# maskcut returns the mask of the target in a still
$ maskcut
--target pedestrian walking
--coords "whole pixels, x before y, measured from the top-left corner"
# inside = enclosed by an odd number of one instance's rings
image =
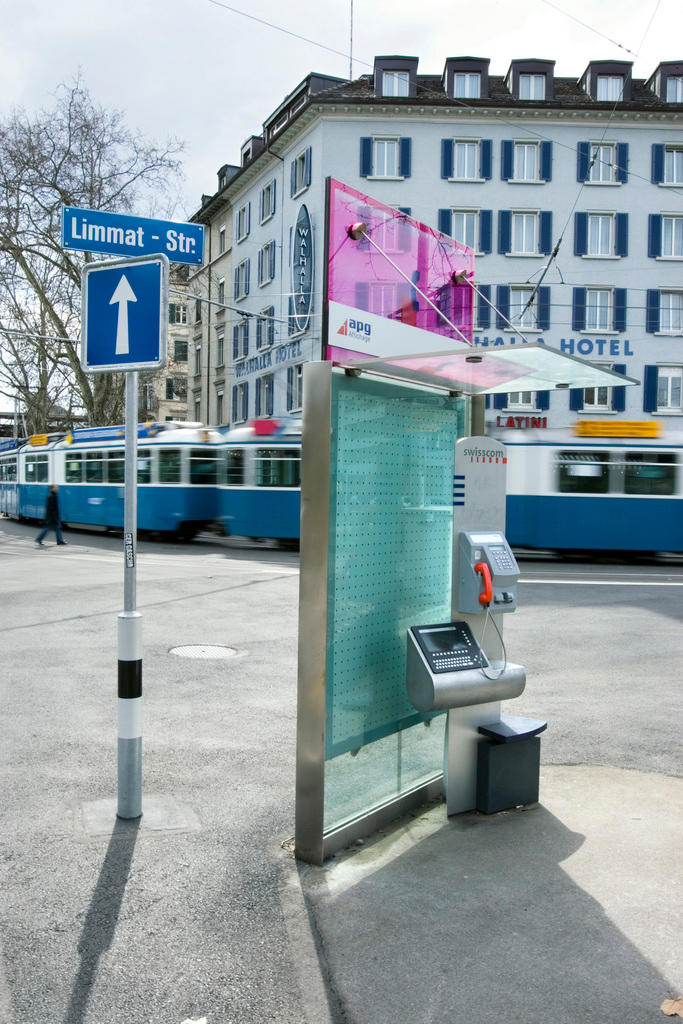
[[[45,516],[45,525],[36,538],[36,542],[39,546],[43,546],[43,540],[50,529],[54,529],[58,545],[63,545],[67,543],[63,540],[61,528],[58,493],[58,486],[54,484],[50,486],[46,501]]]

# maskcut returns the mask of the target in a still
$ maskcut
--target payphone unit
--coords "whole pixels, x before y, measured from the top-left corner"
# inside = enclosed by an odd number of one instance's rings
[[[510,612],[517,609],[517,583],[520,573],[515,557],[504,535],[497,531],[481,531],[477,532],[461,531],[459,539],[459,572],[457,598],[457,607],[460,612],[468,614],[480,614],[488,609],[493,612]]]

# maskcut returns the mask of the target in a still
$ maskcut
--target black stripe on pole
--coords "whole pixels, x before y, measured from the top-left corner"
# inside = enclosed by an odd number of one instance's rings
[[[126,661],[118,660],[118,698],[131,699],[142,697],[142,660],[132,661]]]

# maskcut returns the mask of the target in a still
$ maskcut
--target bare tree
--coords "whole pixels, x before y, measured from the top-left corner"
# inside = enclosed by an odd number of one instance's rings
[[[178,157],[183,147],[173,138],[160,147],[126,127],[122,113],[97,106],[79,76],[71,86],[61,85],[56,92],[54,108],[32,115],[16,108],[0,126],[0,396],[21,398],[30,431],[45,431],[54,421],[57,409],[67,421],[79,410],[92,425],[121,422],[123,415],[123,378],[121,374],[86,375],[81,369],[76,342],[80,334],[80,280],[82,266],[92,255],[64,251],[61,246],[61,209],[63,205],[125,213],[158,214],[159,199],[177,196],[182,175]],[[174,202],[160,212],[171,217]]]

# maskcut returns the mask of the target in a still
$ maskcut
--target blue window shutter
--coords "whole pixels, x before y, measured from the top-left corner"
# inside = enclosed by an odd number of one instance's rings
[[[579,332],[584,332],[586,323],[586,288],[580,287],[573,288],[572,312],[572,330]]]
[[[258,206],[258,212],[259,222],[263,221],[265,215],[263,199],[264,201],[264,193],[262,189],[259,195]]]
[[[258,317],[256,321],[256,349],[258,350],[262,347],[263,341],[263,334],[264,322],[262,318]]]
[[[237,407],[237,396],[238,390],[236,384],[232,388],[232,417],[233,421],[237,421],[239,418],[239,411]]]
[[[249,400],[248,396],[249,390],[249,385],[248,381],[244,382],[243,391],[243,418],[245,421],[248,419],[249,411]]]
[[[588,181],[590,157],[590,143],[586,141],[578,142],[577,149],[577,181],[583,182]]]
[[[511,211],[507,210],[500,210],[498,216],[498,252],[502,254],[509,253],[511,248]]]
[[[372,173],[373,139],[370,137],[361,137],[360,142],[360,177],[369,177]]]
[[[583,389],[571,389],[569,395],[569,406],[570,410],[575,412],[582,411],[584,407],[584,393]]]
[[[369,285],[367,282],[357,281],[355,284],[355,303],[356,307],[364,311],[368,311],[369,303]]]
[[[272,179],[270,195],[271,196],[270,211],[271,215],[274,215],[276,208],[276,186],[277,184],[276,179]]]
[[[508,395],[504,394],[498,393],[493,395],[493,403],[494,409],[502,410],[506,408]]]
[[[481,210],[479,214],[479,251],[483,254],[492,252],[492,210]]]
[[[269,319],[267,325],[267,341],[269,345],[273,345],[275,341],[275,307],[271,306],[268,311],[269,315]]]
[[[452,228],[452,217],[450,209],[438,209],[438,230],[443,233],[450,236]]]
[[[553,153],[551,141],[542,141],[540,145],[540,176],[541,180],[548,182],[552,180],[552,161]]]
[[[615,253],[617,256],[624,257],[628,256],[628,213],[617,213],[615,219],[616,223],[615,240]]]
[[[236,360],[239,356],[239,336],[238,325],[233,325],[233,360]]]
[[[293,367],[287,367],[287,388],[286,405],[287,411],[291,411],[293,404],[293,380],[294,374]]]
[[[546,390],[544,391],[536,391],[536,408],[540,411],[546,411],[549,409],[550,401],[550,391]]]
[[[508,325],[510,310],[510,287],[506,285],[498,285],[496,293],[496,304],[497,308],[496,315],[496,327],[501,330]]]
[[[399,211],[407,216],[411,216],[411,208],[409,207],[398,207]]]
[[[292,160],[290,167],[290,197],[294,196],[296,189],[296,161]]]
[[[260,284],[264,281],[263,266],[263,250],[259,249],[257,256],[257,267],[258,283]]]
[[[411,163],[412,141],[410,137],[404,137],[399,140],[399,175],[404,178],[409,178],[411,175]]]
[[[643,368],[643,411],[652,413],[657,411],[658,373],[658,367],[655,365],[645,365]]]
[[[257,378],[255,382],[255,416],[258,417],[261,415],[261,405],[262,383],[261,379]]]
[[[304,175],[305,185],[309,186],[311,182],[312,164],[312,150],[310,146],[305,150],[304,159]]]
[[[660,294],[658,289],[648,289],[646,293],[646,331],[649,333],[655,333],[659,331],[660,325]]]
[[[625,386],[612,386],[611,406],[613,411],[618,412],[624,412],[626,405],[626,390]],[[626,364],[615,364],[611,367],[613,371],[624,375],[626,374]]]
[[[269,276],[272,281],[275,276],[275,265],[276,247],[274,239],[271,243],[269,251]]]
[[[550,327],[550,287],[546,286],[542,286],[538,288],[537,297],[537,320],[538,328],[542,331],[547,331]]]
[[[664,172],[665,150],[664,144],[653,144],[651,156],[651,179],[652,183],[661,184],[664,180]]]
[[[513,162],[514,144],[512,140],[503,140],[501,144],[501,180],[510,180],[513,176]]]
[[[239,278],[238,269],[236,268],[234,272],[234,285],[233,296],[236,300],[239,294]]]
[[[580,212],[575,214],[574,223],[574,255],[580,256],[586,254],[587,250],[587,213]]]
[[[648,221],[648,256],[655,258],[661,256],[662,232],[662,217],[658,214],[650,214]]]
[[[442,179],[448,179],[453,177],[454,163],[454,143],[453,139],[441,139],[441,175]]]
[[[490,285],[478,285],[481,295],[477,297],[478,304],[477,309],[477,325],[480,329],[485,330],[489,329],[491,321],[491,307],[486,300],[490,300],[491,289]]]
[[[613,294],[613,330],[618,331],[625,331],[627,320],[627,290],[622,288],[616,288]]]
[[[626,183],[628,179],[629,146],[628,143],[617,143],[616,148],[616,180],[621,183]]]
[[[246,263],[245,280],[245,294],[248,295],[250,290],[250,257],[244,262]]]
[[[294,308],[293,297],[290,295],[288,299],[288,335],[293,335],[296,331],[296,324],[294,314]]]
[[[251,202],[248,202],[246,209],[246,234],[248,235],[250,232],[250,220]]]
[[[249,352],[250,319],[246,319],[243,324],[243,354],[246,358]]]
[[[486,180],[490,180],[492,176],[492,150],[493,144],[491,139],[483,139],[480,143],[480,178]]]
[[[539,250],[541,254],[550,255],[552,251],[552,211],[541,211],[539,221]]]

